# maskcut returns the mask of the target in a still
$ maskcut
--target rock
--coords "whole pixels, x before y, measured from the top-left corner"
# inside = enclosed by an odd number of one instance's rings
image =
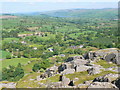
[[[71,82],[67,85],[71,86],[75,86],[74,83],[73,79],[72,81],[69,81]]]
[[[120,65],[120,59],[119,61],[120,55],[120,50],[116,48],[110,48],[106,49],[102,49],[97,51],[90,51],[90,52],[85,54],[84,57],[86,59],[95,60],[95,58],[101,57],[100,58],[109,62],[112,62],[116,64]]]
[[[87,63],[89,61],[81,59],[77,59],[75,60],[74,60],[70,62],[71,64],[71,68],[73,68],[78,67]]]
[[[45,74],[47,77],[51,77],[54,73],[54,71],[52,71],[49,69],[47,70],[46,70]]]
[[[41,76],[37,76],[36,78],[38,82],[39,81],[43,79],[39,77]]]
[[[70,83],[70,79],[65,77],[66,76],[62,76],[62,84],[66,86],[67,85]]]
[[[40,78],[45,79],[43,78],[47,78],[47,74],[43,73],[45,74],[41,74],[40,77]]]
[[[90,81],[85,81],[83,84],[89,85],[94,81],[92,80],[88,80]]]
[[[86,84],[79,84],[78,83],[77,88],[84,88],[84,89],[88,87],[88,85]]]
[[[119,78],[112,82],[120,89],[120,77],[117,77]]]
[[[62,88],[63,86],[62,82],[53,82],[48,85],[47,84],[47,88]]]
[[[9,88],[16,88],[16,83],[12,82],[8,83],[10,82],[3,83],[5,82],[1,83],[0,84],[1,88],[6,88],[4,87]]]
[[[72,56],[74,57],[70,57],[65,61],[68,62],[78,59],[84,59],[84,57],[82,56]]]
[[[58,67],[58,71],[59,73],[65,70],[66,68],[67,70],[67,65],[65,64],[63,64]]]
[[[118,75],[119,74],[113,74],[109,73],[111,74],[107,74],[103,76],[98,77],[93,80],[93,82],[112,82],[112,81],[117,79]]]
[[[91,69],[90,67],[87,71],[89,75],[99,74],[101,71],[102,70],[98,67],[92,67]]]
[[[57,72],[58,68],[58,67],[54,65],[54,66],[49,68],[49,70],[53,72]]]
[[[113,53],[106,55],[104,59],[109,62],[111,62],[111,61],[115,63],[116,63],[115,59],[116,55]]]
[[[89,88],[117,88],[116,85],[113,84],[109,82],[94,82],[87,87]]]
[[[62,73],[63,75],[67,74],[71,74],[75,72],[75,70],[73,69],[65,69]]]
[[[117,66],[113,67],[111,67],[104,69],[107,71],[119,72],[118,73],[120,72],[120,67],[115,67]]]
[[[91,68],[91,66],[79,65],[81,66],[77,66],[75,70],[77,71],[75,72],[79,72],[86,71],[90,68]]]

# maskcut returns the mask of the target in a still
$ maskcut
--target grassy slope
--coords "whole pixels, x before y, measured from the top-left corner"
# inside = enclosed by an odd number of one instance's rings
[[[0,59],[6,58],[7,55],[11,55],[11,53],[9,52],[0,50]]]
[[[30,58],[32,59],[26,58],[14,58],[12,59],[8,59],[1,61],[0,62],[2,62],[2,68],[7,67],[10,65],[17,66],[19,62],[20,63],[23,64],[21,65],[27,64],[28,61],[32,61],[38,59],[36,58]]]

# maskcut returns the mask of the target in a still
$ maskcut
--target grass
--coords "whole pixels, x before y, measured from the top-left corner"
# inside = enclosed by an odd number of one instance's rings
[[[32,69],[32,68],[34,64],[40,62],[35,60],[34,61],[29,64],[28,64],[24,66],[23,67],[25,73],[28,73],[33,72]]]
[[[2,59],[6,58],[7,55],[11,55],[11,53],[9,52],[0,50],[0,59]]]
[[[61,75],[57,74],[56,75],[49,78],[44,79],[46,80],[41,80],[40,83],[44,83],[51,82],[59,82],[59,78],[60,76]]]
[[[2,68],[8,67],[10,65],[17,66],[19,62],[20,63],[23,65],[28,63],[28,61],[38,60],[36,59],[38,58],[29,58],[31,59],[27,58],[14,58],[12,59],[7,59],[0,61],[1,64],[2,62]]]
[[[85,81],[93,80],[94,78],[105,75],[110,73],[114,73],[116,72],[108,71],[104,71],[99,74],[92,75],[88,75],[87,71],[83,71],[85,72],[77,72],[73,74],[67,74],[66,77],[71,79],[72,81],[75,77],[80,79],[74,83],[76,84],[74,85],[77,85],[84,82]]]
[[[4,38],[3,42],[8,42],[15,41],[19,41],[19,38]]]
[[[31,73],[25,76],[20,80],[17,82],[16,88],[27,88],[28,87],[35,88],[39,87],[39,85],[37,81],[35,80],[29,80],[32,79],[36,79],[36,76],[38,76],[42,73],[38,73],[32,72],[34,73]]]
[[[113,67],[114,66],[118,66],[116,64],[112,63],[108,63],[108,62],[104,60],[101,60],[94,63],[95,64],[100,65],[104,67],[105,68]]]

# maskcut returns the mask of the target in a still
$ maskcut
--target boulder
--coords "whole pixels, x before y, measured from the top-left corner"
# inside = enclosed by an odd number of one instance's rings
[[[65,61],[68,62],[78,59],[84,59],[84,57],[82,56],[72,56],[74,57],[70,57]]]
[[[112,71],[115,72],[120,73],[120,67],[114,66],[112,67],[107,68],[104,70],[108,71]]]
[[[58,67],[54,65],[54,66],[49,68],[50,71],[57,72],[58,68]]]
[[[115,63],[116,63],[115,59],[116,55],[113,53],[109,53],[111,54],[106,55],[104,59],[108,62],[112,62],[111,61]]]
[[[106,49],[102,49],[97,51],[90,51],[90,52],[85,54],[84,57],[86,59],[96,60],[94,59],[99,57],[100,57],[100,58],[109,62],[112,62],[117,64],[120,65],[120,59],[119,61],[120,55],[120,50],[116,48],[110,48]]]
[[[75,72],[75,69],[65,69],[62,73],[63,75],[67,74],[71,74]]]
[[[74,81],[72,79],[68,85],[71,86],[75,86],[74,83]]]
[[[67,85],[70,83],[70,79],[65,77],[66,76],[62,76],[62,84],[66,86]]]
[[[98,67],[91,67],[93,68],[89,68],[87,71],[89,75],[92,75],[101,73],[101,69]]]
[[[41,73],[40,78],[44,79],[48,77],[46,73],[43,74],[42,75]]]
[[[84,88],[86,90],[86,88],[89,86],[86,84],[79,84],[78,83],[77,88]]]
[[[77,73],[78,72],[86,71],[90,68],[92,67],[90,66],[81,65],[79,67],[78,65],[75,69]]]
[[[48,86],[47,84],[47,88],[62,88],[63,86],[62,82],[52,82],[51,84],[50,82]]]
[[[67,65],[65,64],[63,64],[59,66],[58,69],[59,74],[60,73],[66,69],[67,69]]]
[[[115,81],[111,82],[114,83],[120,90],[120,77],[118,77]]]
[[[86,60],[81,59],[78,59],[74,60],[70,62],[71,64],[71,68],[75,68],[77,65],[77,67],[88,63],[88,61]]]
[[[90,81],[85,81],[83,84],[89,85],[94,81],[92,80],[88,80]]]
[[[117,88],[116,85],[113,84],[109,82],[94,82],[92,83],[88,86],[88,90],[89,90],[89,88]]]
[[[103,76],[97,77],[92,81],[94,82],[111,82],[117,79],[118,75],[119,74],[115,74],[109,73],[111,74],[107,74]]]

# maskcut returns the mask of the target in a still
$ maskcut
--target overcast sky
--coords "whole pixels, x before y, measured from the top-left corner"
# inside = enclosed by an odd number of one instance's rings
[[[2,8],[2,13],[17,13],[32,12],[50,11],[53,10],[68,9],[80,8],[91,9],[109,8],[117,8],[118,6],[118,0],[2,0],[0,1],[2,5],[1,4]]]

